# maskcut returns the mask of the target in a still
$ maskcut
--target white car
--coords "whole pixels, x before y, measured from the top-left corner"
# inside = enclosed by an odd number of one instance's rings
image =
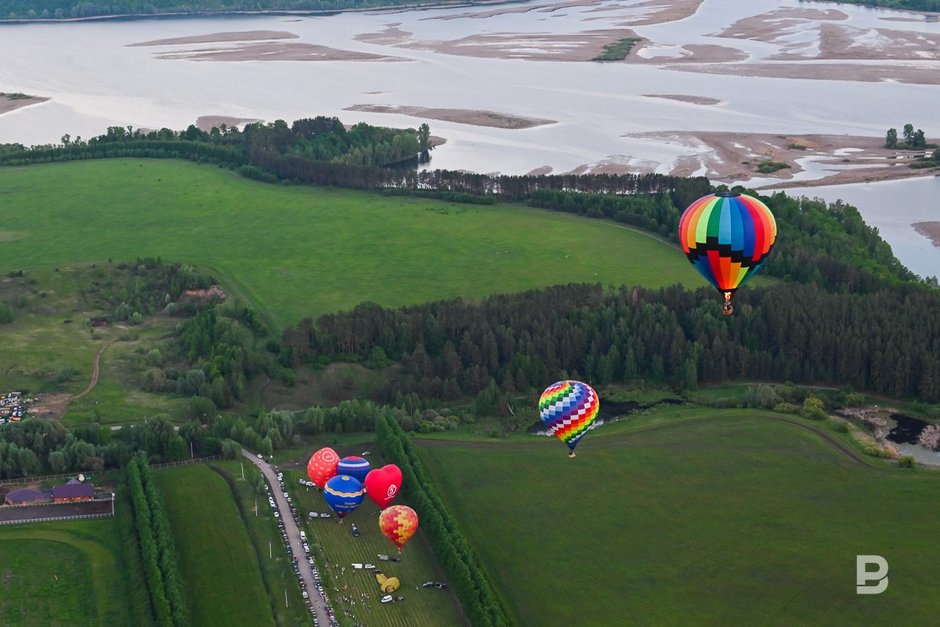
[[[389,603],[393,601],[394,599],[392,595],[386,595],[381,598],[381,603]]]

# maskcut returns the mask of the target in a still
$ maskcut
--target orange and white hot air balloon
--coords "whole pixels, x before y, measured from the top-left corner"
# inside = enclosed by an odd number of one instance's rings
[[[418,529],[418,516],[412,508],[402,505],[393,505],[383,510],[379,517],[379,526],[382,533],[392,541],[398,548],[400,553],[403,547]]]

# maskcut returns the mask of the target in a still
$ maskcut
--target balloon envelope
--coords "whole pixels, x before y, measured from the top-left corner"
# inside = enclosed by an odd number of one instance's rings
[[[773,247],[777,233],[776,222],[771,212],[764,203],[753,197],[732,192],[721,192],[702,197],[692,203],[681,216],[678,235],[683,251],[696,270],[721,292],[732,294],[761,267]]]
[[[361,457],[355,456],[348,456],[341,459],[337,467],[337,474],[344,474],[355,478],[361,482],[364,482],[372,467],[367,460]]]
[[[397,465],[389,464],[379,468],[375,469],[368,473],[365,479],[364,487],[369,497],[377,504],[380,509],[385,509],[397,494],[401,487],[402,479],[402,474],[400,469]]]
[[[383,534],[387,537],[400,549],[414,534],[418,528],[418,516],[412,508],[402,505],[393,505],[383,510],[379,517],[379,527]]]
[[[339,456],[332,448],[324,447],[313,454],[307,464],[307,476],[318,488],[323,489],[327,481],[331,478],[336,475],[337,466],[340,460]]]
[[[331,509],[341,518],[353,511],[360,505],[364,497],[364,490],[362,484],[355,478],[345,475],[337,475],[330,479],[326,484],[323,491],[324,498]]]
[[[545,389],[539,400],[539,410],[541,419],[551,433],[567,444],[568,448],[572,451],[583,436],[594,426],[599,410],[599,398],[592,387],[579,381],[571,380],[564,380],[555,383]]]

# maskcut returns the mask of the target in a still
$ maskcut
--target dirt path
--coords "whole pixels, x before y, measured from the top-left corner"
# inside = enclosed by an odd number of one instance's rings
[[[103,353],[106,349],[116,342],[118,338],[116,336],[110,340],[96,352],[94,359],[92,373],[92,379],[86,388],[79,393],[69,398],[68,402],[84,397],[94,389],[99,379],[100,367],[100,360]]]

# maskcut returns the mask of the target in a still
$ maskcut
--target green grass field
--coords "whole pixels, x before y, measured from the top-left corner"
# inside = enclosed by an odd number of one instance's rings
[[[327,312],[348,309],[365,300],[396,307],[457,296],[472,298],[568,282],[661,286],[678,282],[694,286],[704,285],[678,248],[659,239],[614,224],[517,206],[457,205],[443,201],[384,196],[357,191],[261,184],[218,168],[168,160],[105,160],[0,169],[0,189],[5,190],[0,212],[0,277],[15,270],[62,267],[81,263],[131,260],[142,255],[209,268],[219,279],[253,302],[279,327]]]
[[[98,625],[102,627],[131,624],[119,539],[113,518],[0,527],[0,615],[4,626],[35,626]]]
[[[485,564],[515,624],[537,626],[631,624],[791,625],[928,624],[935,622],[940,601],[936,524],[940,510],[940,473],[902,470],[877,462],[861,464],[834,448],[822,435],[779,421],[773,414],[735,410],[688,413],[698,418],[682,420],[685,411],[670,407],[630,423],[602,427],[582,440],[575,460],[566,459],[566,448],[555,439],[523,438],[495,442],[417,441],[449,507]],[[857,554],[883,555],[890,563],[889,589],[878,597],[856,595],[855,564]],[[802,423],[827,434],[819,423]]]
[[[226,482],[206,465],[197,464],[181,468],[162,470],[155,473],[157,483],[164,497],[178,553],[178,562],[192,624],[202,627],[240,625],[262,626],[275,624],[271,606],[259,569],[258,559]]]
[[[358,509],[344,518],[344,523],[340,525],[337,518],[311,520],[306,516],[309,511],[331,512],[319,491],[299,485],[299,479],[307,477],[304,470],[285,469],[285,485],[295,502],[307,535],[319,545],[321,570],[327,572],[332,584],[329,594],[338,618],[347,613],[353,623],[394,627],[454,627],[463,623],[456,600],[451,591],[420,587],[426,581],[447,581],[433,558],[430,547],[420,529],[403,549],[400,563],[378,561],[378,554],[397,555],[397,548],[381,532],[378,526],[378,507],[367,497]],[[398,577],[402,585],[395,595],[405,597],[401,603],[381,604],[379,600],[382,596],[373,573],[352,568],[353,563],[373,563],[388,576]],[[361,531],[360,537],[354,537],[350,531],[354,522]],[[383,464],[374,456],[369,458],[374,467]]]

